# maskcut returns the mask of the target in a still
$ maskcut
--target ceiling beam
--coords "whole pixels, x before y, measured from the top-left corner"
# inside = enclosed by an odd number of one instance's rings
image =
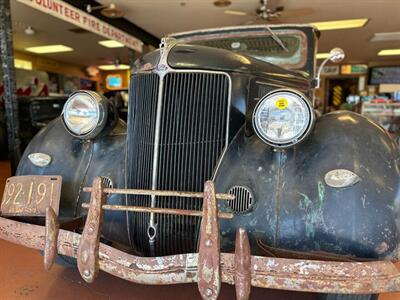
[[[160,41],[160,39],[138,26],[128,20],[124,18],[120,18],[114,19],[105,17],[98,11],[94,11],[90,14],[101,20],[139,39],[146,45],[151,45],[158,48]],[[86,12],[86,6],[89,4],[93,6],[98,6],[103,5],[97,1],[91,0],[84,0],[86,1],[78,0],[63,0],[66,2],[74,6],[79,9]]]

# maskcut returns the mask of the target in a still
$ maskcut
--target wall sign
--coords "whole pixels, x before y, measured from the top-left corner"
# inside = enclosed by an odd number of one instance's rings
[[[333,65],[331,66],[324,66],[321,72],[321,75],[330,76],[328,75],[332,76],[335,75],[339,75],[339,66],[337,65]]]
[[[109,39],[115,40],[136,51],[141,52],[143,43],[140,40],[113,26],[96,18],[89,14],[84,12],[65,2],[60,0],[16,0],[19,2],[24,4],[60,19],[97,34]]]
[[[370,85],[389,84],[400,84],[400,66],[377,66],[379,67],[374,67],[371,69],[370,76]]]
[[[360,74],[364,74],[367,73],[368,69],[368,65],[362,64],[355,64],[353,65],[347,64],[341,66],[341,74],[344,75]]]

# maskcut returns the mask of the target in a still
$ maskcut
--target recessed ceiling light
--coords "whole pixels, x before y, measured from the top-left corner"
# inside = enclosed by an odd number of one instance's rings
[[[100,65],[97,67],[101,70],[107,71],[114,70],[126,70],[130,69],[130,66],[128,65],[122,64],[116,65],[113,64],[109,65]]]
[[[317,53],[316,58],[319,59],[324,59],[328,57],[329,57],[329,53]]]
[[[236,15],[244,16],[248,14],[247,13],[243,11],[229,10],[225,10],[224,12],[225,14]]]
[[[369,19],[367,18],[361,18],[359,19],[353,19],[339,20],[333,21],[315,22],[310,24],[314,26],[321,31],[326,30],[348,29],[353,28],[359,28],[365,26]]]
[[[373,37],[372,37],[370,41],[372,42],[387,41],[393,41],[400,40],[400,32],[385,32],[381,33],[375,33]]]
[[[102,40],[104,41],[99,41],[98,43],[103,46],[109,48],[117,48],[124,47],[124,44],[121,43],[117,41],[113,40]]]
[[[32,70],[32,62],[27,60],[19,59],[15,58],[14,60],[14,64],[15,68],[28,70]]]
[[[30,47],[24,49],[27,51],[32,52],[38,54],[56,53],[65,52],[69,52],[74,50],[73,48],[63,45],[59,44],[57,45],[48,45],[44,46]]]
[[[387,56],[396,55],[400,55],[400,48],[398,49],[384,49],[378,52],[378,56]]]

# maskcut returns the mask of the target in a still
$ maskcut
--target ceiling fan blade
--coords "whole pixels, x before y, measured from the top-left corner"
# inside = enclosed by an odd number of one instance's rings
[[[248,13],[244,11],[236,10],[224,10],[224,13],[227,14],[231,15],[244,16],[249,16],[253,15],[252,13]]]
[[[282,17],[292,17],[303,16],[308,15],[313,13],[315,11],[311,8],[303,8],[301,9],[294,9],[284,10],[279,12]]]
[[[254,19],[252,19],[248,21],[242,23],[239,25],[251,25],[256,23],[258,19],[256,18]]]

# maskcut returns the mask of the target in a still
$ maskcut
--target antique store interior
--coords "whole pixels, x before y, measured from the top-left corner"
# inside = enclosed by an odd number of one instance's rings
[[[162,38],[171,33],[230,26],[301,24],[312,24],[319,30],[318,47],[309,57],[316,56],[315,77],[321,64],[319,86],[311,91],[316,118],[343,110],[361,115],[378,126],[384,136],[390,135],[396,145],[400,145],[400,0],[270,0],[266,1],[252,0],[67,0],[0,0],[0,34],[2,67],[0,82],[0,195],[9,193],[5,188],[6,180],[15,174],[20,159],[33,138],[54,119],[60,116],[70,95],[79,90],[89,90],[105,96],[113,104],[120,119],[133,124],[133,111],[128,104],[129,100],[131,77],[138,69],[137,59],[159,48]],[[55,264],[50,271],[43,270],[43,252],[0,240],[0,299],[200,299],[196,283],[151,286],[131,283],[101,271],[93,284],[85,282],[77,269]],[[316,293],[256,288],[252,288],[251,299],[320,299]],[[235,299],[235,286],[222,283],[219,299]],[[343,49],[345,58],[336,63],[329,60],[330,50],[337,47]],[[379,294],[379,300],[400,299],[400,292]],[[332,160],[330,152],[323,148],[316,155],[327,163]],[[351,146],[341,144],[340,136],[335,146],[339,152]],[[115,154],[110,158],[103,159],[111,161],[126,153]],[[216,61],[209,57],[204,64],[211,65]],[[373,160],[381,154],[370,150],[376,154],[368,159]],[[370,133],[361,131],[365,138]],[[368,298],[342,298],[363,300]],[[60,153],[67,158],[70,153]],[[355,117],[354,126],[360,120]],[[380,182],[390,179],[378,178]],[[42,143],[53,143],[50,139]],[[240,46],[231,44],[232,49]],[[378,137],[370,136],[371,141]]]

